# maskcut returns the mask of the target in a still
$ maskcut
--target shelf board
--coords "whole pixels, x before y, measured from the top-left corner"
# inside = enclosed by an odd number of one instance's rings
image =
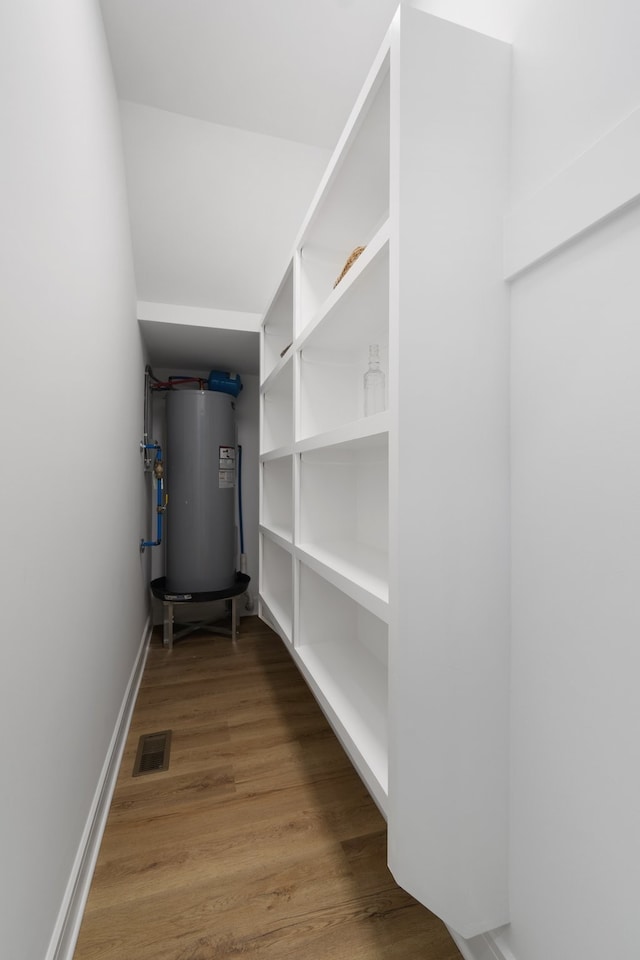
[[[389,623],[388,556],[385,552],[351,541],[333,541],[320,544],[316,543],[303,543],[296,545],[295,552],[299,559],[330,583],[384,622]]]
[[[320,308],[302,331],[293,346],[297,350],[302,349],[314,332],[333,311],[342,300],[349,296],[354,287],[372,267],[380,256],[388,255],[388,248],[390,232],[390,222],[388,216],[382,223],[362,253],[338,285],[334,288]],[[301,252],[302,260],[305,254]]]
[[[293,449],[292,445],[286,445],[266,451],[260,453],[260,461],[263,462],[284,458],[293,454]]]
[[[292,645],[291,626],[291,617],[287,618],[284,612],[272,598],[268,598],[261,592],[259,595],[259,599],[264,609],[262,613],[266,613],[266,619],[287,645]]]
[[[361,647],[356,651],[351,647],[331,642],[294,647],[294,656],[330,723],[382,812],[386,816],[388,788],[387,711],[387,680],[385,668]]]
[[[278,303],[281,299],[287,287],[288,282],[292,279],[294,254],[291,254],[288,260],[287,267],[282,276],[269,302],[261,323],[262,328],[267,328],[272,315],[276,312]]]
[[[291,360],[294,352],[293,345],[287,349],[286,354],[280,358],[261,384],[260,389],[261,393],[265,393],[272,389],[274,384],[284,369]]]
[[[291,532],[287,530],[284,526],[268,526],[262,521],[259,526],[260,533],[285,550],[289,553],[293,553],[293,546]]]
[[[389,72],[391,39],[387,33],[373,62],[364,84],[354,105],[315,194],[312,200],[307,214],[302,224],[295,246],[300,247],[312,228],[314,221],[320,212],[332,185],[341,168],[366,114],[365,105],[373,100],[377,91],[385,80]]]
[[[389,410],[350,422],[332,430],[296,441],[295,446],[295,452],[300,453],[335,445],[348,443],[375,436],[388,434],[390,419]]]

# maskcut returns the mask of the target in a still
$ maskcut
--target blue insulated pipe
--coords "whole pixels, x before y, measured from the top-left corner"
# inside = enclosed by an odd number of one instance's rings
[[[162,519],[166,506],[164,498],[164,484],[163,480],[164,472],[164,467],[162,457],[162,450],[160,444],[154,443],[142,444],[143,450],[156,450],[156,455],[153,470],[156,481],[156,517],[157,523],[156,540],[152,541],[140,540],[140,549],[142,553],[146,547],[152,547],[160,545],[162,541]]]
[[[242,446],[238,444],[238,475],[237,479],[238,485],[238,506],[239,522],[240,544],[240,551],[241,555],[244,555],[244,540],[243,517],[242,486]]]

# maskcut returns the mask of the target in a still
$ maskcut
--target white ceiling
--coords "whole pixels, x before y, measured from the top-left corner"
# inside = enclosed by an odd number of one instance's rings
[[[258,334],[246,331],[219,329],[192,325],[161,323],[140,319],[139,323],[151,365],[155,368],[182,372],[207,371],[213,369],[257,375],[259,371],[259,345]]]
[[[398,4],[398,0],[100,0],[120,98],[205,120],[326,148],[333,148]]]

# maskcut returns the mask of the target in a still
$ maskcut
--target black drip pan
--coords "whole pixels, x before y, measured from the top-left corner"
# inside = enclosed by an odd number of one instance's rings
[[[176,602],[183,603],[187,602],[200,603],[231,598],[245,592],[250,581],[250,576],[236,571],[234,580],[225,588],[212,591],[185,593],[168,592],[166,588],[166,576],[151,580],[150,587],[154,597],[165,602]]]

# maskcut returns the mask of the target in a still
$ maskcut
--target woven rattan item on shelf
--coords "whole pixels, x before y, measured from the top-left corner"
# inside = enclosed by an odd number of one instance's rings
[[[340,274],[334,284],[334,289],[344,277],[353,264],[366,248],[363,246],[356,246],[347,259]]]

